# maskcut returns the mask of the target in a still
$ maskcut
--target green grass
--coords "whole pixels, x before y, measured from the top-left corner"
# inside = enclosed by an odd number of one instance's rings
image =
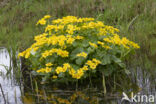
[[[120,34],[127,37],[132,40],[140,44],[141,48],[133,58],[134,59],[133,63],[137,65],[142,64],[142,67],[149,71],[153,73],[156,63],[156,47],[155,49],[156,43],[156,0],[24,0],[2,0],[0,3],[0,46],[4,46],[9,48],[13,48],[15,50],[23,50],[30,46],[33,42],[33,37],[38,34],[42,32],[39,28],[35,26],[36,22],[46,14],[50,14],[53,18],[57,18],[69,15],[84,17],[93,17],[104,22],[105,24],[114,26],[120,29]]]

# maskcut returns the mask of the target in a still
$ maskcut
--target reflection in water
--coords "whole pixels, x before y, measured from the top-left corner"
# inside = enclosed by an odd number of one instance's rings
[[[17,84],[13,76],[13,72],[11,69],[10,73],[12,74],[6,75],[7,73],[11,68],[10,66],[12,63],[10,59],[8,51],[5,49],[0,49],[0,75],[1,73],[0,78],[0,83],[2,87],[1,87],[2,89],[0,91],[0,104],[4,104],[5,103],[5,99],[9,104],[21,104],[22,102],[20,96],[21,98],[21,93],[20,88]],[[4,93],[4,95],[2,94]],[[3,93],[2,92],[3,90]]]
[[[44,90],[40,90],[39,92],[38,90],[38,95],[36,95],[26,93],[23,99],[24,99],[24,103],[27,104],[36,104],[37,102],[35,98],[33,97],[36,96],[38,99],[39,104],[48,104],[46,103],[51,104],[121,104],[120,99],[116,98],[118,97],[113,98],[103,99],[105,98],[101,96],[101,97],[97,95],[97,91],[94,95],[93,93],[91,94],[84,92],[84,93],[81,91],[74,91],[76,92],[68,91],[63,91],[59,90],[55,92],[54,90],[53,93],[49,93],[51,92],[45,94]]]

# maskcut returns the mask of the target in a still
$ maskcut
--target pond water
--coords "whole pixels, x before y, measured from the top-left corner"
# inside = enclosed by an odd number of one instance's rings
[[[21,92],[20,87],[14,78],[13,74],[13,70],[11,70],[11,66],[12,62],[10,58],[9,54],[7,50],[3,48],[4,49],[0,49],[0,88],[1,86],[0,91],[0,104],[8,103],[12,104],[16,104],[18,102],[20,104],[22,103],[21,96]],[[10,72],[10,73],[8,76],[7,73],[9,70]]]
[[[121,104],[121,103],[122,96],[120,96],[117,94],[108,94],[107,96],[103,97],[103,94],[96,89],[91,89],[78,91],[70,90],[61,90],[56,88],[52,88],[44,86],[43,85],[41,89],[35,89],[35,92],[25,86],[24,87],[20,85],[14,76],[14,75],[12,67],[11,67],[13,62],[12,61],[10,58],[8,51],[4,48],[0,48],[0,104]],[[143,74],[144,73],[140,67],[137,67],[136,72],[131,72],[136,74],[132,74],[137,84],[141,89],[139,93],[140,94],[146,94],[150,95],[151,94],[156,96],[156,90],[155,85],[152,84],[153,81],[150,80],[150,75],[147,74],[145,77]],[[148,102],[144,103],[130,103],[133,104],[156,104],[156,102],[150,103]],[[124,102],[122,104],[130,104],[125,102]],[[9,71],[9,75],[8,73]]]

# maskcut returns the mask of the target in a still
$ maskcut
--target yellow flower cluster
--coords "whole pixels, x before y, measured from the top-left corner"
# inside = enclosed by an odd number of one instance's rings
[[[94,29],[92,28],[100,28],[104,27],[104,26],[103,22],[99,21],[95,22],[90,22],[83,25],[82,28],[86,29],[90,28]]]
[[[85,22],[92,21],[95,19],[93,18],[78,18],[74,16],[67,16],[65,17],[61,18],[63,19],[57,19],[52,21],[53,24],[65,24],[74,23],[79,22],[77,23]]]
[[[48,19],[52,16],[48,15],[45,15],[43,18],[38,21],[36,25],[40,24],[41,25],[45,25],[46,23],[46,19]]]
[[[89,65],[91,69],[96,69],[97,65],[99,65],[101,62],[98,60],[94,58],[93,58],[91,62],[91,60],[87,61],[86,65],[85,65],[81,68],[76,71],[76,70],[71,67],[68,63],[64,64],[63,63],[63,67],[60,67],[60,66],[55,69],[57,70],[55,70],[57,74],[60,74],[62,72],[66,72],[68,68],[69,72],[68,70],[69,74],[73,77],[71,78],[79,79],[84,75],[85,71],[89,70],[88,69],[88,67]]]
[[[60,67],[60,66],[55,69],[57,70],[55,70],[57,74],[61,73],[62,72],[66,72],[67,70],[68,69],[72,67],[67,63],[66,63],[62,65],[64,66],[62,67]]]
[[[101,62],[98,60],[94,58],[92,60],[88,60],[86,64],[89,65],[91,69],[96,69],[97,65],[99,65]]]
[[[49,34],[44,33],[42,34],[41,34],[37,36],[35,36],[34,40],[37,42],[33,43],[31,47],[26,49],[26,50],[18,54],[18,57],[22,57],[29,58],[30,55],[32,51],[35,52],[45,44],[47,43],[48,38],[45,37]]]
[[[57,45],[57,44],[63,48],[67,47],[66,46],[66,44],[72,44],[75,40],[79,40],[84,38],[83,37],[78,35],[79,36],[75,36],[75,37],[71,35],[65,35],[67,36],[61,35],[59,36],[53,35],[51,36],[47,39],[48,46],[49,45]]]
[[[96,43],[100,45],[104,48],[107,49],[111,49],[107,44],[106,46],[103,42],[99,41]]]
[[[58,66],[55,70],[57,74],[60,74],[61,72],[65,73],[66,72],[70,73],[68,74],[72,76],[72,78],[80,79],[84,74],[85,73],[83,72],[88,70],[88,66],[86,65],[76,71],[76,70],[72,68],[72,65],[71,67],[69,63],[65,63],[64,62],[63,67]],[[67,71],[67,70],[68,70],[69,71]]]
[[[25,57],[27,59],[30,55],[31,48],[29,48],[24,51],[18,54],[18,57]]]
[[[52,63],[47,63],[46,66],[49,67],[53,65]]]
[[[119,35],[116,34],[112,37],[108,38],[104,38],[103,40],[109,43],[115,44],[118,45],[122,45],[126,48],[129,49],[130,47],[131,46],[135,48],[140,48],[139,45],[131,41],[130,41],[125,37],[124,36],[121,40],[119,36]]]
[[[69,70],[69,74],[73,77],[71,78],[79,79],[84,75],[84,71],[87,71],[88,70],[88,66],[83,66],[83,67],[79,69],[76,71],[72,68]]]
[[[57,32],[59,30],[63,30],[64,29],[64,25],[47,25],[46,29],[45,27],[45,32],[48,32],[48,30],[50,34],[48,35],[51,35],[51,30],[55,30]]]
[[[36,71],[36,72],[41,73],[47,73],[51,72],[52,68],[46,67],[44,68],[42,68]]]
[[[87,57],[87,53],[83,52],[76,55],[77,56],[81,56],[85,58]]]
[[[80,40],[85,38],[83,37],[78,35],[74,37],[75,36],[69,35],[66,36],[62,35],[59,36],[53,35],[47,38],[46,36],[49,34],[44,33],[42,34],[41,34],[37,36],[35,36],[34,40],[37,42],[33,43],[31,47],[22,52],[18,54],[18,57],[22,56],[21,57],[29,58],[30,55],[32,50],[35,52],[44,45],[46,44],[51,45],[58,45],[62,47],[62,48],[66,48],[65,44],[66,45],[67,44],[71,44],[76,40]],[[61,53],[60,50],[58,48],[58,53],[62,54]],[[48,55],[48,51],[47,53],[44,53]],[[65,53],[67,53],[66,51]],[[51,54],[50,52],[49,54]]]
[[[38,73],[47,73],[51,72],[52,68],[49,67],[53,67],[55,69],[54,72],[55,72],[52,77],[54,79],[58,78],[55,74],[59,75],[61,73],[69,74],[70,75],[74,78],[79,79],[84,75],[87,70],[92,69],[96,69],[99,64],[101,63],[100,60],[95,59],[97,54],[98,54],[96,50],[104,51],[109,49],[109,51],[114,51],[115,49],[119,49],[123,47],[127,49],[140,48],[139,45],[129,40],[126,37],[120,38],[120,36],[116,33],[120,31],[118,29],[111,26],[106,26],[103,22],[99,21],[97,21],[93,18],[80,18],[73,16],[68,16],[50,21],[48,20],[51,16],[50,15],[46,15],[36,23],[42,25],[46,25],[43,33],[34,37],[35,43],[34,43],[28,48],[24,51],[18,54],[19,57],[30,58],[32,55],[31,59],[36,58],[34,59],[39,61],[37,62],[41,62],[44,60],[46,62],[53,58],[54,60],[53,63],[46,63],[44,68],[37,70]],[[81,66],[70,62],[75,62],[75,57],[77,56],[78,57],[82,57],[86,58],[85,63],[85,64]],[[73,51],[80,47],[84,49],[87,53],[83,52],[76,54]],[[59,60],[66,62],[61,66],[57,66],[55,65],[60,65]],[[94,59],[91,55],[91,52],[95,52],[92,54],[96,54]],[[54,55],[60,56],[62,57],[53,57]],[[75,69],[73,68],[77,67],[80,69]],[[114,47],[118,47],[119,48],[114,48]],[[87,57],[87,56],[91,56],[92,57]],[[94,48],[89,48],[92,47]],[[32,62],[33,64],[33,59]]]
[[[69,53],[70,52],[65,51],[65,50],[53,48],[54,49],[48,50],[46,50],[46,51],[42,53],[42,57],[45,58],[48,56],[50,56],[54,54],[52,53],[57,53],[57,55],[64,57],[68,57]]]
[[[92,47],[97,48],[98,47],[95,43],[89,42],[89,43]]]
[[[80,27],[78,27],[75,25],[68,25],[67,28],[67,30],[66,30],[68,34],[72,34],[71,35],[75,32],[73,31],[80,30]]]

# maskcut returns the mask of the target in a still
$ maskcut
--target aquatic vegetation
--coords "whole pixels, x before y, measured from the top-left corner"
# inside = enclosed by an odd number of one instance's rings
[[[36,23],[40,26],[43,26],[45,31],[41,34],[34,37],[34,43],[28,48],[24,52],[19,53],[18,57],[23,57],[27,59],[30,65],[28,66],[38,75],[42,75],[43,78],[49,78],[54,81],[60,80],[65,78],[74,80],[77,79],[81,79],[85,78],[89,76],[89,72],[92,74],[96,74],[96,72],[101,72],[107,75],[111,74],[114,71],[118,71],[118,69],[124,69],[125,67],[122,59],[133,50],[140,48],[139,45],[129,40],[125,37],[120,37],[118,34],[119,30],[111,26],[105,25],[102,21],[98,21],[93,18],[80,18],[73,16],[67,16],[59,19],[51,20],[49,15],[46,15]],[[108,69],[108,71],[105,70]]]

